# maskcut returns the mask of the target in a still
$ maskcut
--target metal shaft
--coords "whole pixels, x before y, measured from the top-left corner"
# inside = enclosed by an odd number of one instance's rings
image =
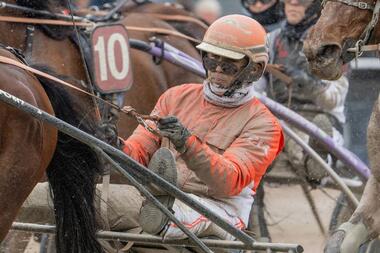
[[[321,157],[305,142],[292,130],[283,122],[281,122],[282,127],[285,133],[294,140],[309,154],[326,170],[333,179],[339,186],[343,192],[347,195],[349,201],[356,207],[358,206],[359,202],[355,196],[352,192],[342,180],[339,176]]]
[[[256,242],[251,245],[246,245],[238,241],[215,240],[205,239],[200,239],[204,244],[211,248],[231,249],[252,250],[271,250],[277,252],[290,252],[299,253],[303,252],[303,247],[297,244],[277,243],[272,243]],[[137,234],[121,232],[99,231],[97,234],[97,238],[107,240],[114,240],[138,242],[146,244],[159,245],[169,245],[187,247],[196,247],[196,244],[188,240],[179,240],[173,239],[165,240],[161,237],[143,234]],[[41,225],[35,224],[14,222],[12,228],[14,230],[26,231],[30,232],[51,233],[51,234],[55,233],[55,226],[49,225]]]

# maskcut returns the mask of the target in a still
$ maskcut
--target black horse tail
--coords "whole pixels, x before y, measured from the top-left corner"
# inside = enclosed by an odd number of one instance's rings
[[[97,156],[93,149],[77,140],[59,131],[57,147],[51,162],[48,167],[47,174],[54,204],[56,225],[57,229],[56,235],[57,253],[99,253],[104,251],[96,239],[96,221],[95,217],[96,213],[94,203],[96,180],[102,172],[101,166]],[[75,100],[62,86],[44,78],[39,78],[53,106],[54,111],[57,117],[82,130],[94,135],[95,128],[95,119],[91,120],[86,112],[90,108],[84,108],[79,99]]]

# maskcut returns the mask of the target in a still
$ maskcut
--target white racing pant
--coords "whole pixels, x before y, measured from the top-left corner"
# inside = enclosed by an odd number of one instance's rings
[[[109,228],[113,231],[126,231],[139,228],[138,218],[143,199],[139,192],[132,186],[112,184],[109,187],[109,193],[107,214],[100,212],[99,207],[102,200],[98,197],[95,201],[97,212],[102,217],[98,220],[103,222],[108,219]],[[49,195],[48,183],[38,183],[23,205],[19,213],[17,220],[21,222],[44,224],[54,223],[53,205]],[[199,237],[212,236],[216,236],[221,239],[233,240],[232,236],[186,205],[179,200],[175,200],[173,208],[175,216],[181,222],[191,231]],[[205,198],[202,198],[192,194],[187,194],[198,201],[232,225],[240,229],[246,227],[239,217],[232,215],[230,211],[227,213],[223,206],[228,204]],[[187,237],[183,232],[170,222],[164,234],[164,238],[185,238]],[[97,196],[101,195],[100,193],[101,183],[97,187]]]
[[[192,232],[196,235],[200,237],[215,236],[221,239],[232,240],[235,238],[227,232],[220,228],[204,216],[195,211],[180,201],[176,199],[173,206],[174,216]],[[239,229],[244,229],[245,225],[241,219],[236,216],[232,216],[224,209],[214,201],[206,198],[202,198],[197,196],[193,194],[188,194],[188,196],[193,198],[218,215],[230,224],[234,226]],[[184,239],[188,237],[172,222],[170,222],[167,229],[164,234],[165,239]]]

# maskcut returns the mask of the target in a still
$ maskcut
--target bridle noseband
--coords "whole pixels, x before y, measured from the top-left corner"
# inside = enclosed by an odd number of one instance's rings
[[[356,1],[354,2],[350,0],[323,0],[321,4],[323,8],[325,6],[328,1],[336,2],[340,2],[340,3],[351,6],[364,10],[374,10],[374,5],[359,1],[359,2]]]
[[[379,19],[380,5],[380,0],[375,0],[377,1],[373,4],[365,3],[367,2],[348,0],[323,0],[322,3],[322,7],[324,7],[328,1],[335,2],[336,2],[357,8],[361,10],[369,10],[373,12],[371,21],[369,22],[359,38],[355,44],[355,47],[347,50],[349,52],[355,52],[355,56],[358,57],[365,51],[373,51],[373,49],[369,50],[366,50],[362,47],[364,46],[368,43],[371,37],[375,27],[378,23]]]

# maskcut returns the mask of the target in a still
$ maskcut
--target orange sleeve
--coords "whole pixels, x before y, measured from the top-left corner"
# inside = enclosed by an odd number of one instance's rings
[[[150,132],[140,125],[139,125],[133,133],[128,139],[124,141],[124,146],[123,151],[132,158],[141,164],[145,166],[149,164],[150,159],[156,151],[161,145],[161,138],[157,136]],[[159,99],[155,107],[151,113],[151,115],[156,115],[161,117],[167,115],[166,96],[167,93],[164,93]],[[151,128],[156,128],[155,123],[150,121],[145,121],[153,127]]]
[[[136,161],[145,166],[149,164],[150,159],[154,153],[160,146],[160,138],[156,136],[141,126],[138,126],[134,132],[128,139],[124,141],[124,146],[123,151],[129,156]]]
[[[187,141],[186,145],[187,150],[181,155],[189,169],[193,170],[196,174],[209,188],[212,195],[222,197],[238,195],[245,187],[254,182],[254,190],[256,189],[262,177],[265,173],[268,167],[283,148],[284,142],[283,132],[279,123],[271,114],[266,114],[263,119],[253,119],[252,121],[226,150],[222,155],[215,152],[205,143],[204,143],[195,136],[191,136]]]

